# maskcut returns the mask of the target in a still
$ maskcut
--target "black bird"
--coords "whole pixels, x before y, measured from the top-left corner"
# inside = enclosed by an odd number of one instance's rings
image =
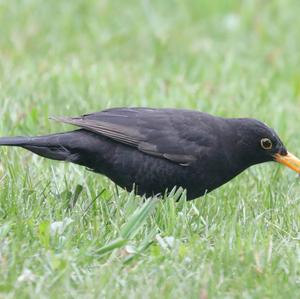
[[[193,199],[213,190],[230,180],[250,166],[269,161],[277,161],[300,173],[300,160],[288,152],[277,134],[270,128],[258,120],[247,118],[223,118],[196,111],[179,109],[123,108],[113,108],[96,113],[88,114],[78,117],[58,117],[53,119],[81,128],[73,131],[35,137],[8,137],[0,138],[0,145],[22,147],[44,157],[56,160],[67,161],[84,166],[108,177],[118,185],[129,191],[134,189],[137,194],[149,196],[161,194],[176,187],[182,187],[187,189],[187,199]]]

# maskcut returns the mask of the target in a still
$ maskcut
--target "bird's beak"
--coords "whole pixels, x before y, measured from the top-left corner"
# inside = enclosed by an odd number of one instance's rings
[[[290,168],[300,174],[300,161],[297,157],[292,154],[288,152],[287,155],[283,155],[279,154],[278,153],[274,155],[276,161]]]

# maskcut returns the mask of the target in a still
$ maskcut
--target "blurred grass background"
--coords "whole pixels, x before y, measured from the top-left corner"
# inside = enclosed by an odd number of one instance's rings
[[[181,201],[177,203],[171,198],[148,209],[139,198],[118,189],[107,179],[76,166],[44,160],[22,150],[2,148],[0,156],[0,298],[179,298],[295,298],[299,297],[300,266],[299,230],[300,226],[299,183],[292,172],[273,164],[253,167],[231,182],[205,197],[189,202]],[[300,6],[297,0],[196,1],[96,0],[50,1],[28,0],[0,1],[0,135],[34,135],[68,129],[47,119],[51,115],[76,115],[117,106],[181,107],[195,109],[227,117],[256,117],[277,130],[290,151],[299,155],[300,55]],[[137,231],[130,226],[137,219],[135,215],[143,216]],[[154,209],[154,213],[143,213]]]

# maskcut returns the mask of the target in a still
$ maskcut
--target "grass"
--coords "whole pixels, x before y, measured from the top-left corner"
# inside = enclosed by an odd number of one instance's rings
[[[0,298],[295,298],[299,296],[300,272],[300,190],[299,181],[294,173],[273,163],[253,167],[232,181],[204,197],[191,202],[174,200],[181,194],[174,194],[162,201],[145,201],[120,189],[107,179],[73,165],[44,160],[23,150],[2,148],[0,152]],[[0,2],[0,135],[33,135],[65,130],[69,127],[49,121],[49,115],[76,115],[116,106],[182,107],[200,110],[227,117],[242,116],[256,117],[276,129],[291,152],[299,155],[300,63],[300,8],[297,0],[254,1],[183,1],[177,0],[87,1],[81,0],[65,1],[12,0]]]

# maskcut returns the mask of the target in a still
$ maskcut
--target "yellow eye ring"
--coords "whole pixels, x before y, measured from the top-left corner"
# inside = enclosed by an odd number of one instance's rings
[[[272,149],[272,141],[270,139],[266,138],[262,138],[261,141],[261,146],[263,149],[268,150]]]

